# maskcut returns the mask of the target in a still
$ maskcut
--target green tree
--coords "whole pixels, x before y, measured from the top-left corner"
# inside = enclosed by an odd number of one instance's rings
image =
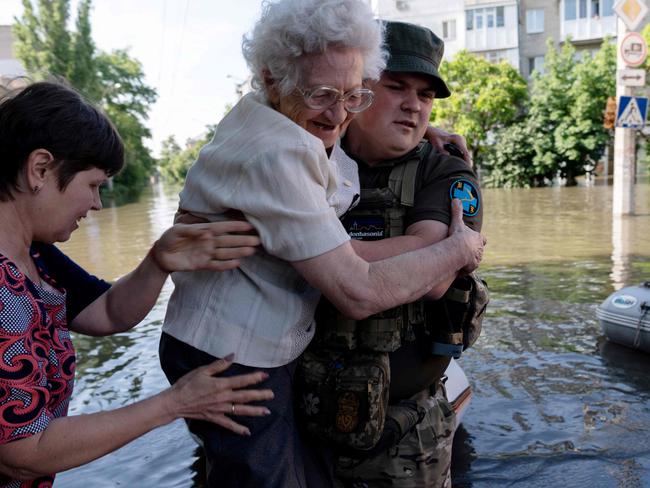
[[[517,186],[521,187],[542,186],[548,184],[558,175],[566,179],[566,185],[576,184],[576,177],[592,170],[612,135],[602,127],[604,110],[607,98],[615,94],[616,48],[607,38],[593,57],[587,53],[579,59],[573,46],[568,42],[558,51],[549,39],[543,74],[535,73],[533,77],[529,110],[515,125],[503,129],[495,134],[495,142],[483,166],[487,171],[485,186]]]
[[[503,187],[507,188],[540,186],[544,185],[544,177],[537,174],[535,168],[531,163],[536,153],[530,141],[534,139],[534,134],[527,118],[522,120],[495,133],[495,144],[486,156],[483,163],[483,187]]]
[[[431,117],[432,124],[457,132],[465,137],[475,160],[480,163],[494,132],[513,123],[523,110],[528,96],[526,83],[517,70],[505,62],[495,64],[465,51],[460,51],[452,61],[442,64],[441,75],[446,81],[453,96],[435,101]]]
[[[212,140],[216,129],[216,125],[208,125],[206,128],[206,133],[200,138],[193,140],[188,140],[185,149],[181,148],[172,135],[164,140],[162,144],[160,157],[158,161],[160,172],[163,178],[170,182],[179,183],[184,181],[190,166],[194,163],[198,157],[200,151],[203,146]]]
[[[155,169],[155,160],[143,142],[152,136],[145,124],[150,106],[155,102],[157,95],[154,89],[146,85],[142,68],[140,62],[130,57],[126,50],[117,50],[110,53],[101,53],[95,57],[95,64],[101,84],[100,103],[119,131],[125,144],[125,168],[113,179],[118,193],[137,194]]]
[[[645,161],[643,163],[649,171],[650,169],[650,137],[644,135],[642,131],[637,132],[645,139]],[[648,84],[650,84],[650,58],[646,58],[646,60],[643,66],[646,71],[646,91],[648,88]],[[650,22],[643,28],[642,35],[645,40],[647,45],[650,46]]]
[[[76,30],[72,36],[73,43],[71,47],[73,63],[71,63],[68,74],[69,81],[74,86],[84,91],[85,95],[90,99],[96,102],[100,100],[101,83],[97,71],[95,64],[95,45],[92,37],[90,21],[91,0],[82,0],[79,5],[76,23]]]
[[[22,19],[16,19],[13,29],[16,37],[16,54],[32,77],[37,80],[54,77],[66,79],[69,83],[106,112],[117,128],[125,144],[126,165],[122,172],[114,178],[114,191],[115,195],[136,194],[143,188],[155,167],[154,160],[143,142],[152,135],[145,124],[150,106],[155,102],[157,95],[154,89],[146,85],[141,64],[124,50],[119,50],[109,53],[97,52],[92,37],[90,20],[91,0],[81,0],[77,11],[76,30],[71,33],[68,29],[70,0],[38,0],[36,11],[31,0],[23,0],[24,9]]]
[[[609,39],[605,39],[595,57],[585,52],[579,61],[572,43],[566,42],[558,52],[549,39],[543,74],[534,74],[528,123],[533,133],[532,144],[536,153],[532,162],[537,176],[550,180],[557,174],[566,179],[568,185],[574,185],[576,177],[590,171],[601,156],[610,135],[602,126],[604,109],[607,97],[615,94],[616,49]]]

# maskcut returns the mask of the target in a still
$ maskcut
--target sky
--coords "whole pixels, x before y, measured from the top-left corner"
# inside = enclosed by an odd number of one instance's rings
[[[187,139],[202,134],[206,125],[218,122],[224,114],[226,106],[237,101],[236,84],[247,77],[249,72],[241,53],[241,42],[243,34],[251,30],[261,11],[261,0],[94,0],[91,16],[93,35],[97,48],[105,51],[128,48],[131,55],[142,63],[147,83],[158,91],[158,100],[151,110],[147,126],[152,130],[153,138],[148,144],[157,155],[161,141],[173,134],[182,146]],[[14,17],[22,14],[22,2],[18,0],[0,0],[0,25],[12,24]],[[77,0],[71,0],[71,19],[75,19]]]

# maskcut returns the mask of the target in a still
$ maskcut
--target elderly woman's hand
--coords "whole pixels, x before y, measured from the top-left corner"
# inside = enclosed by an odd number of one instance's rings
[[[224,221],[222,222],[187,224],[177,224],[167,230],[153,246],[150,252],[153,259],[159,268],[165,272],[196,270],[203,269],[207,270],[222,271],[235,268],[239,265],[239,259],[254,254],[256,247],[260,245],[259,236],[247,234],[255,230],[247,221]]]
[[[259,383],[268,378],[268,373],[259,372],[229,377],[222,377],[214,376],[224,371],[232,364],[232,355],[191,371],[177,381],[167,392],[163,393],[168,395],[169,407],[174,418],[185,418],[202,420],[212,422],[241,435],[250,435],[248,428],[234,421],[231,416],[262,416],[271,414],[267,407],[247,405],[251,402],[273,399],[273,392],[269,389],[246,389],[246,387]]]

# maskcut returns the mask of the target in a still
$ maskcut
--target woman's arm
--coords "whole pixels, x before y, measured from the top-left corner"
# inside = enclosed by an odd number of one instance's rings
[[[241,435],[250,435],[250,431],[230,418],[235,406],[235,415],[258,416],[266,415],[270,412],[265,407],[245,405],[252,401],[268,400],[274,397],[270,390],[243,389],[267,379],[267,373],[260,372],[230,377],[214,377],[229,367],[232,362],[232,356],[191,371],[168,389],[148,399],[111,411],[60,418],[51,421],[44,431],[30,437],[0,445],[0,472],[16,479],[29,479],[61,471],[87,463],[117,449],[153,429],[179,418],[197,419],[212,422]]]
[[[423,248],[441,241],[449,235],[449,226],[443,222],[432,220],[422,220],[411,225],[405,230],[405,235],[374,241],[351,240],[351,244],[356,254],[368,262],[378,261],[411,251]],[[425,298],[436,300],[442,297],[455,278],[455,273],[449,279],[436,283],[430,291],[426,293]]]
[[[127,330],[138,324],[153,307],[169,273],[173,271],[181,271],[202,269],[220,271],[231,269],[239,266],[239,259],[253,254],[260,241],[257,236],[236,234],[251,231],[252,227],[249,223],[238,221],[218,222],[186,225],[178,224],[167,230],[153,246],[147,255],[137,268],[119,280],[105,293],[79,313],[69,325],[71,329],[77,332],[94,336],[109,335]]]
[[[292,263],[298,272],[313,286],[317,288],[344,314],[355,319],[362,319],[380,311],[405,303],[411,302],[425,295],[435,287],[442,286],[454,278],[456,274],[473,271],[481,261],[486,238],[464,225],[462,218],[462,204],[455,198],[452,202],[452,219],[449,229],[449,236],[438,243],[420,249],[379,261],[370,263],[357,255],[349,242],[342,245],[331,251],[316,257]]]

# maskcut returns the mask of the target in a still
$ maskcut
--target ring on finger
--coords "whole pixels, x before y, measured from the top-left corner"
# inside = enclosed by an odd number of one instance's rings
[[[235,405],[233,402],[231,405],[231,414],[234,415],[235,415]]]

